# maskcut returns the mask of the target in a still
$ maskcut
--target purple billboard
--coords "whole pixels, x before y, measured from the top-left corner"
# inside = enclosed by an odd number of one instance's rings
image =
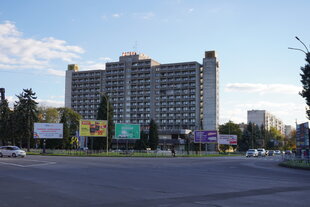
[[[194,142],[197,143],[217,143],[217,139],[218,133],[216,130],[209,131],[199,130],[200,131],[195,131],[194,134]]]

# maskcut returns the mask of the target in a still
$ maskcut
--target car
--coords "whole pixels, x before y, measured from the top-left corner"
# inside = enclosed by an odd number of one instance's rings
[[[281,155],[283,153],[279,150],[275,150],[274,153],[276,155]]]
[[[268,152],[268,156],[273,156],[274,155],[274,151],[273,150],[269,150]]]
[[[26,156],[26,152],[25,151],[20,149],[19,147],[15,146],[4,146],[0,147],[0,157],[6,156],[11,157],[24,157]]]
[[[266,155],[266,150],[263,148],[259,148],[257,149],[258,153],[258,157],[259,156],[265,157]]]
[[[257,149],[249,149],[246,153],[246,157],[258,157],[258,153]]]
[[[285,155],[291,155],[292,153],[292,151],[291,150],[287,150],[283,153],[285,153]]]

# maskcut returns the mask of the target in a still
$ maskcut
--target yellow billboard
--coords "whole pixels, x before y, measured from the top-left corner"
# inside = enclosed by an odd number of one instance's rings
[[[103,137],[106,137],[107,135],[107,121],[105,120],[80,120],[79,129],[79,135],[82,136]]]

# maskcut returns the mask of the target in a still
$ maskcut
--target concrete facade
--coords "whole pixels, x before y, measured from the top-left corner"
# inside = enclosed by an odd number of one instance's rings
[[[284,136],[285,132],[285,128],[283,122],[275,116],[265,110],[251,110],[247,112],[247,119],[248,123],[253,123],[259,126],[264,125],[262,126],[266,127],[264,128],[270,130],[272,126],[273,127],[280,131]]]
[[[113,118],[115,123],[125,123],[140,124],[142,129],[148,130],[149,120],[154,119],[158,125],[161,134],[180,134],[187,129],[193,130],[202,129],[207,129],[211,130],[218,129],[218,123],[219,111],[218,80],[219,72],[218,62],[214,51],[210,51],[205,53],[203,61],[203,65],[197,62],[188,62],[161,64],[145,55],[134,52],[123,53],[119,58],[119,61],[106,63],[106,69],[85,71],[72,70],[72,65],[66,72],[66,83],[65,106],[73,109],[82,115],[86,119],[95,119],[96,115],[96,110],[100,101],[100,93],[105,92],[109,97],[114,109],[114,116]]]
[[[203,128],[207,130],[214,130],[214,129],[218,130],[219,122],[219,63],[218,63],[215,51],[210,51],[205,53],[205,57],[203,60],[203,96],[203,120],[204,120],[203,124]]]

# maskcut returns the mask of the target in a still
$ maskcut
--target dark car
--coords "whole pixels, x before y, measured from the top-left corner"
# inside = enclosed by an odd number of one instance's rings
[[[273,150],[269,150],[268,152],[268,156],[273,156],[274,155],[274,151]]]

